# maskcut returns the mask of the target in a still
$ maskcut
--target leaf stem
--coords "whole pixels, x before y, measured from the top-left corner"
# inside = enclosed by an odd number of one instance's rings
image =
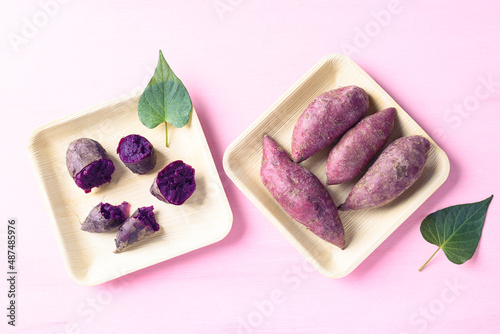
[[[165,131],[166,145],[167,149],[169,147],[168,142],[168,124],[167,122],[163,122],[165,123]]]
[[[430,261],[438,252],[441,248],[442,247],[438,247],[438,248],[432,255],[424,264],[418,271],[421,272],[424,268]]]

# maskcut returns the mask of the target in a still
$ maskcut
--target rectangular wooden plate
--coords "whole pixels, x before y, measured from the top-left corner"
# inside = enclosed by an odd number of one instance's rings
[[[343,55],[336,54],[324,57],[248,128],[226,149],[224,156],[224,169],[229,177],[256,206],[318,271],[328,277],[339,278],[349,274],[424,202],[448,177],[450,165],[447,156],[428,135],[374,80],[349,58]],[[290,218],[274,199],[263,185],[259,176],[262,154],[262,136],[268,134],[284,147],[287,152],[291,153],[291,136],[295,123],[302,112],[316,96],[326,91],[349,85],[356,85],[364,89],[370,97],[370,114],[392,106],[397,109],[394,129],[389,142],[401,136],[421,135],[431,140],[431,147],[425,168],[419,180],[399,197],[389,204],[381,208],[339,213],[345,229],[347,247],[342,250],[324,241]],[[325,166],[330,147],[321,151],[301,164],[312,172],[326,185]],[[336,204],[343,203],[353,185],[360,177],[348,183],[327,187]]]
[[[189,124],[182,128],[169,127],[169,148],[165,147],[165,130],[163,124],[151,130],[140,123],[137,114],[138,99],[143,91],[139,91],[52,122],[37,129],[32,133],[29,143],[29,151],[43,195],[49,216],[69,274],[77,282],[83,285],[96,285],[104,282],[219,241],[227,235],[232,225],[232,213],[198,117],[194,109]],[[107,233],[90,233],[80,230],[80,225],[92,208],[102,201],[116,205],[124,201],[131,203],[131,213],[139,207],[153,205],[156,218],[161,227],[159,231],[122,253],[113,254],[116,231]],[[88,137],[100,142],[114,163],[115,169],[111,182],[94,189],[88,194],[76,186],[66,168],[65,159],[66,150],[70,142],[80,137]],[[169,163],[176,160],[182,160],[194,168],[197,189],[183,205],[177,206],[161,202],[149,193],[149,189],[157,173]],[[119,139],[130,134],[138,134],[147,138],[155,148],[157,163],[152,171],[144,175],[134,174],[121,162],[116,152]]]

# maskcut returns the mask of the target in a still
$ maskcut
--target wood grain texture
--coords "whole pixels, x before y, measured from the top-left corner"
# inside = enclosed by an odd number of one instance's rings
[[[83,285],[93,285],[101,283],[216,242],[226,236],[232,226],[232,213],[195,109],[188,124],[182,128],[169,127],[170,147],[166,149],[163,125],[151,130],[142,125],[137,116],[137,104],[142,90],[125,96],[47,124],[35,130],[29,141],[29,151],[42,191],[47,209],[69,274],[77,282]],[[120,254],[113,254],[115,232],[92,234],[80,230],[80,225],[92,208],[101,201],[116,205],[124,201],[131,203],[131,213],[139,207],[153,205],[156,218],[161,227],[159,231]],[[75,185],[65,166],[65,154],[69,142],[81,137],[88,137],[100,142],[114,163],[115,169],[111,182],[94,189],[88,195]],[[194,167],[196,174],[197,189],[182,206],[170,205],[160,201],[149,193],[149,189],[157,173],[169,163],[180,159]],[[133,174],[121,161],[116,153],[119,140],[128,134],[140,134],[152,142],[157,154],[157,163],[152,171],[144,175]]]
[[[345,276],[351,272],[421,205],[447,178],[450,168],[449,160],[446,155],[429,136],[379,85],[348,57],[338,54],[324,57],[229,146],[224,155],[224,168],[227,174],[240,189],[257,207],[319,272],[328,277],[337,278]],[[264,134],[268,134],[290,153],[292,131],[296,121],[302,112],[316,96],[326,91],[348,85],[356,85],[364,89],[370,97],[370,114],[392,106],[397,110],[394,127],[389,143],[402,136],[419,135],[426,137],[431,141],[431,147],[426,165],[420,179],[394,201],[383,207],[375,209],[345,212],[340,212],[346,235],[346,248],[341,250],[315,236],[303,226],[291,219],[272,197],[260,181],[259,172],[262,154],[261,142]],[[332,145],[301,164],[312,172],[326,185],[325,164]],[[353,185],[360,179],[361,175],[348,183],[327,187],[337,205],[344,201]]]

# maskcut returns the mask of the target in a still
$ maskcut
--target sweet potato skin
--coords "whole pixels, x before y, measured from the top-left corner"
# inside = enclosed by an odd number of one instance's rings
[[[293,162],[283,148],[270,137],[265,135],[263,139],[263,155],[260,176],[263,183],[275,199],[292,218],[302,224],[319,237],[343,249],[345,247],[344,230],[336,206],[327,190],[316,176],[305,168]]]
[[[292,157],[294,161],[298,163],[307,159],[317,152],[331,144],[362,118],[366,114],[369,104],[369,99],[367,94],[362,88],[355,86],[347,86],[323,93],[316,97],[302,113],[296,123],[292,135]]]
[[[112,230],[120,226],[125,220],[128,216],[129,209],[130,205],[124,201],[119,206],[114,206],[108,203],[100,203],[93,208],[85,220],[82,224],[81,229],[88,232],[94,233],[98,233],[107,232]]]
[[[393,128],[395,112],[396,108],[388,108],[369,116],[360,121],[357,125],[346,132],[339,141],[332,149],[329,154],[326,165],[327,184],[330,185],[340,184],[349,181],[360,173],[374,157],[379,150],[387,143]]]
[[[117,152],[122,162],[134,173],[142,175],[147,173],[155,167],[156,161],[156,156],[154,147],[145,137],[135,134],[131,134],[121,139],[118,145]]]
[[[137,209],[119,228],[115,241],[116,248],[114,253],[120,253],[125,250],[133,244],[140,241],[159,230],[160,226],[156,221],[153,211],[155,207],[152,206],[148,207],[142,207]]]
[[[85,191],[85,193],[89,193],[93,187],[98,187],[107,182],[111,182],[111,176],[114,172],[115,168],[113,163],[100,143],[92,139],[86,138],[79,138],[68,145],[66,156],[66,162],[67,168],[76,185]]]
[[[366,173],[354,186],[351,190],[345,202],[338,207],[340,211],[355,210],[379,207],[388,203],[400,195],[416,181],[420,176],[424,168],[430,146],[430,142],[425,138],[421,136],[408,136],[400,138],[389,144]]]
[[[193,194],[196,189],[195,171],[193,167],[185,163],[180,159],[169,164],[158,173],[150,188],[150,193],[158,199],[166,203],[177,205],[181,205]]]

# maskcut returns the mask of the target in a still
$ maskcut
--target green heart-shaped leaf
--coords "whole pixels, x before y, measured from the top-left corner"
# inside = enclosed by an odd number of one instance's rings
[[[420,272],[441,248],[449,260],[456,264],[462,264],[471,258],[475,252],[481,236],[487,210],[494,195],[482,201],[474,203],[458,205],[439,210],[427,216],[422,222],[420,228],[421,233],[425,240],[439,247],[431,257],[419,270]]]
[[[160,49],[158,63],[153,76],[139,99],[138,108],[138,115],[141,122],[147,127],[151,129],[165,122],[166,140],[166,145],[168,148],[168,141],[167,122],[179,128],[185,126],[189,120],[192,109],[192,101],[186,88],[169,66]]]

